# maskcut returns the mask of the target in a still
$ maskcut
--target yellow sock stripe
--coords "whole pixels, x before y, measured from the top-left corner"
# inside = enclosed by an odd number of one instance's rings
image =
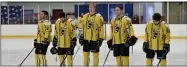
[[[88,65],[87,63],[88,67],[90,63],[90,51],[88,54]]]
[[[73,59],[71,59],[72,63],[71,61],[71,66],[73,66]],[[73,55],[72,54],[72,56],[73,56]],[[71,58],[72,58],[72,57],[71,56]]]
[[[72,56],[74,55],[68,55],[72,58],[70,58],[71,64],[70,64],[72,67],[73,63]]]
[[[45,55],[44,54],[45,62],[46,66],[47,64],[47,60]]]
[[[43,62],[43,66],[46,66],[47,65],[45,55],[42,55]]]
[[[42,54],[41,57],[43,62],[42,64],[44,67],[44,59]]]
[[[47,64],[47,60],[45,55],[44,54],[45,62],[46,66]]]
[[[123,57],[121,55],[120,58],[120,62],[121,66],[123,66],[122,62],[123,63],[121,58]]]
[[[37,59],[38,63],[37,63],[39,67],[40,65],[40,61],[39,54],[37,54]]]
[[[63,64],[64,66],[66,62],[66,56],[68,55],[64,55],[62,60]]]
[[[128,65],[126,66],[129,66],[129,57],[127,58],[128,60]]]
[[[68,55],[70,56],[70,60],[68,61],[71,61],[70,64],[71,67],[73,62],[72,59],[72,55]]]
[[[152,58],[151,61],[151,67],[153,64],[153,62],[152,64],[153,60]]]
[[[35,57],[35,61],[36,67],[38,65],[37,58],[37,54],[35,53],[34,59]]]

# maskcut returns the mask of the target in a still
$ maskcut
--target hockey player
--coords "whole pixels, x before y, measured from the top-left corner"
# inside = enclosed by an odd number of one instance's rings
[[[52,30],[51,29],[51,24],[49,20],[47,20],[48,14],[48,12],[46,11],[41,11],[40,14],[40,20],[38,22],[38,26],[37,30],[38,28],[37,34],[37,38],[33,41],[35,41],[34,44],[35,49],[36,47],[35,52],[35,62],[37,66],[41,66],[40,65],[46,66],[47,64],[47,60],[45,54],[46,56],[47,49],[50,43],[50,38],[51,40],[50,35]]]
[[[165,23],[161,21],[161,15],[159,13],[155,13],[153,16],[153,21],[149,21],[147,24],[145,31],[145,36],[143,46],[143,50],[146,54],[146,65],[148,66],[152,65],[152,61],[155,55],[155,53],[157,54],[157,58],[161,60],[160,64],[161,66],[165,66],[166,64],[166,56],[167,54],[170,50],[170,32],[169,27],[167,27]]]
[[[95,4],[94,3],[90,3],[89,6],[89,13],[85,14],[83,17],[83,36],[84,34],[83,38],[84,36],[83,49],[84,65],[84,66],[88,66],[89,64],[89,60],[90,50],[93,54],[93,64],[94,66],[98,66],[99,62],[99,49],[102,44],[102,42],[104,38],[104,30],[103,23],[101,15],[100,15],[95,12],[96,8]]]
[[[76,40],[77,42],[76,36],[76,32],[73,27],[72,23],[67,21],[66,17],[65,19],[65,14],[63,11],[59,16],[60,18],[56,21],[55,25],[55,29],[53,41],[53,47],[51,49],[51,53],[54,54],[58,53],[60,64],[63,63],[62,65],[65,65],[65,60],[63,59],[66,59],[67,56],[67,64],[68,66],[72,66],[72,55],[74,55],[74,48],[76,45]]]
[[[79,41],[80,45],[83,45],[84,36],[83,35],[83,19],[84,13],[81,13],[81,15],[78,19],[78,22],[77,27],[79,28],[77,28],[79,32]]]
[[[108,44],[108,48],[111,50],[115,50],[113,52],[114,57],[116,57],[116,60],[117,66],[125,66],[129,65],[129,46],[133,46],[136,43],[137,39],[134,35],[134,31],[131,22],[130,24],[130,19],[129,21],[128,17],[122,15],[124,14],[122,14],[123,8],[120,6],[116,6],[115,11],[116,17],[113,17],[110,23],[111,24],[111,28],[110,39],[107,43]]]
[[[82,29],[83,25],[82,27],[82,19],[84,15],[84,12],[83,14],[82,12],[80,17],[78,17],[78,24],[77,25],[79,29]]]

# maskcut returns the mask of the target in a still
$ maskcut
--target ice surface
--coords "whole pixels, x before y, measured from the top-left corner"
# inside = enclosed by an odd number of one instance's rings
[[[4,65],[19,65],[26,56],[30,51],[33,47],[33,39],[31,38],[25,38],[23,39],[2,39],[1,42],[1,64]],[[187,65],[186,63],[187,61],[187,54],[186,50],[187,40],[185,39],[172,39],[171,42],[171,50],[167,56],[167,64],[170,65]],[[145,65],[145,54],[142,50],[142,47],[143,39],[139,39],[138,41],[133,48],[133,54],[131,49],[130,47],[130,51],[129,64],[132,65]],[[100,48],[99,59],[100,57],[99,64],[99,65],[103,65],[105,59],[108,51],[109,51],[107,47],[106,41],[104,41],[102,47]],[[58,60],[57,62],[55,61],[56,55],[54,55],[50,54],[50,51],[49,51],[52,46],[52,44],[50,44],[49,48],[48,46],[48,51],[46,57],[47,55],[48,65],[59,65],[59,64]],[[74,60],[73,65],[83,65],[83,48],[81,47],[78,52]],[[31,54],[22,65],[35,65],[34,60],[34,50]],[[113,52],[111,51],[109,56],[105,65],[116,65],[116,61],[114,57],[113,56]],[[158,61],[158,58],[157,60],[155,55],[155,58],[153,62],[154,65],[157,65]],[[93,65],[92,59],[93,57],[91,52],[90,56],[91,62],[90,60],[90,65]],[[75,51],[73,52],[76,52],[77,48],[80,46],[79,44],[75,47]],[[58,56],[57,57],[58,59]]]

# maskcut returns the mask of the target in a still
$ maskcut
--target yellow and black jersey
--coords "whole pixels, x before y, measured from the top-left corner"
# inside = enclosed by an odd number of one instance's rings
[[[111,25],[110,39],[112,39],[112,43],[115,44],[122,44],[126,42],[127,38],[127,37],[134,36],[134,31],[132,25],[132,23],[128,22],[126,17],[122,16],[124,17],[119,18],[113,17],[110,23]]]
[[[155,50],[163,50],[164,43],[169,44],[170,42],[170,30],[168,26],[167,28],[167,25],[163,22],[159,24],[157,24],[157,25],[152,22],[154,21],[149,21],[147,24],[145,31],[145,36],[144,34],[145,39],[144,37],[144,42],[148,42],[149,44],[149,48]]]
[[[62,21],[59,19],[58,19],[55,24],[55,30],[54,35],[57,39],[58,43],[58,47],[63,48],[70,48],[70,43],[73,38],[76,37],[76,31],[71,22],[66,21]]]
[[[52,31],[51,27],[51,23],[47,20],[41,20],[38,22],[37,33],[37,43],[48,42],[52,41],[51,40],[51,31]],[[47,41],[44,40],[48,39],[47,40]]]
[[[80,30],[81,28],[82,30],[83,24],[82,20],[83,22],[82,17],[79,17],[78,20],[77,26]]]
[[[99,38],[102,39],[104,39],[104,27],[103,22],[101,16],[100,16],[97,14],[91,15],[88,13],[84,15],[82,21],[83,19],[82,23],[83,21],[83,31],[84,39],[87,40],[97,41]]]

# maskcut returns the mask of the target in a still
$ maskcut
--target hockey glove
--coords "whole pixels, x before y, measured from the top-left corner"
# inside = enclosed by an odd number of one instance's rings
[[[78,39],[74,38],[71,40],[71,44],[70,48],[73,49],[76,45],[77,40]]]
[[[95,48],[100,47],[101,47],[103,40],[104,39],[98,39],[98,46]]]
[[[34,48],[38,47],[37,46],[37,39],[34,39]]]
[[[82,33],[79,38],[79,42],[81,46],[83,45],[84,37]]]
[[[136,41],[137,43],[138,38],[134,36],[130,36],[132,37],[129,39],[129,45],[131,46],[135,45]]]
[[[57,42],[58,42],[56,37],[54,37],[53,40],[52,45],[53,43],[53,47],[57,47]]]
[[[166,44],[165,42],[163,49],[168,53],[170,50],[170,44]]]
[[[143,48],[142,46],[144,52],[147,53],[148,53],[149,49],[149,43],[148,42],[144,42],[143,44]]]
[[[110,50],[113,50],[112,39],[111,39],[107,41],[108,47]]]

